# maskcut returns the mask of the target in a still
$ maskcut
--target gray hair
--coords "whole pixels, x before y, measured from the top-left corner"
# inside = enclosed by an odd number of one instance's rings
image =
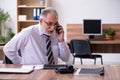
[[[46,17],[48,13],[53,13],[57,16],[55,17],[58,18],[58,15],[56,10],[50,7],[45,9],[44,9],[41,11],[40,18],[45,18]]]

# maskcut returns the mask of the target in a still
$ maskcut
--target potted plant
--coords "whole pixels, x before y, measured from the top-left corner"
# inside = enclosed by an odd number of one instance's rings
[[[14,35],[14,34],[11,29],[12,28],[5,27],[4,23],[8,20],[10,16],[8,12],[6,12],[2,9],[0,7],[0,44],[4,44],[8,42]],[[7,34],[8,35],[3,35],[3,31],[4,33],[3,29],[4,31],[6,28]]]
[[[116,31],[111,28],[108,28],[105,32],[106,39],[109,40],[113,40],[115,38],[113,38],[116,33],[114,32]]]
[[[2,9],[0,7],[0,37],[2,37],[2,31],[3,23],[5,23],[8,19],[10,16],[8,13],[9,12],[6,12]]]

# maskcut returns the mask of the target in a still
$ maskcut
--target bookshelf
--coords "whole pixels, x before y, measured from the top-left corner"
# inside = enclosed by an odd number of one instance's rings
[[[39,10],[44,9],[49,6],[49,0],[44,0],[44,4],[42,5],[40,4],[40,0],[17,0],[17,32],[20,32],[22,29],[27,27],[31,25],[37,24],[39,21],[34,19],[33,14],[34,11],[32,10],[37,9],[41,9]]]

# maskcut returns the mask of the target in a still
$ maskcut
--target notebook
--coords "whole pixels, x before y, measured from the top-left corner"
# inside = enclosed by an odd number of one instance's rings
[[[15,68],[0,68],[0,73],[29,73],[33,71],[33,69],[27,69]]]

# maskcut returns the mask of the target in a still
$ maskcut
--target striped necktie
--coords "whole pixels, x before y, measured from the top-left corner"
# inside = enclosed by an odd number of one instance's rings
[[[48,59],[48,64],[54,64],[54,60],[53,53],[51,47],[51,45],[50,36],[45,35],[46,37],[46,46]]]

